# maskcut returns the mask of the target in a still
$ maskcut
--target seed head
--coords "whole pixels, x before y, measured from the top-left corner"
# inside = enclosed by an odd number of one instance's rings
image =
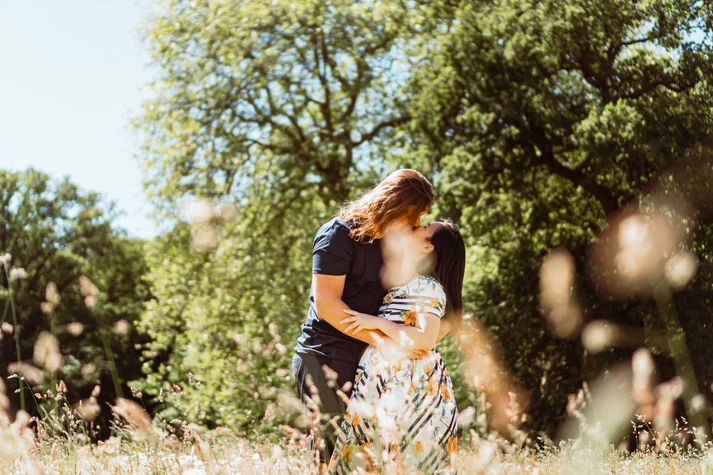
[[[121,398],[116,398],[116,406],[112,406],[112,410],[118,415],[123,418],[135,428],[144,431],[149,431],[151,424],[151,420],[149,416],[146,412],[140,405],[133,401]]]
[[[84,329],[84,325],[82,323],[78,322],[73,322],[66,325],[66,332],[75,337],[81,335]]]
[[[47,283],[46,292],[46,301],[51,303],[55,307],[59,304],[60,300],[60,296],[56,284],[51,281]]]
[[[26,272],[24,268],[14,268],[10,270],[10,280],[14,281],[21,280],[25,278],[26,278]]]

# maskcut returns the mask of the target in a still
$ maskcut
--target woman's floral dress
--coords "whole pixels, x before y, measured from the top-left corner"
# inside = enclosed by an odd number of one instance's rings
[[[370,345],[361,358],[356,376],[354,389],[329,466],[330,473],[344,474],[353,473],[454,473],[450,456],[457,451],[458,443],[456,433],[457,410],[451,380],[439,353],[432,349],[426,357],[419,359],[397,359]],[[446,298],[442,286],[431,277],[419,276],[404,286],[392,289],[386,296],[379,312],[379,317],[415,327],[417,313],[430,313],[442,318],[445,311]]]

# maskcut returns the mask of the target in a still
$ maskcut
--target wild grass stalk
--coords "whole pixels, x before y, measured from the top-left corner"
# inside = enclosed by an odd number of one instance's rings
[[[7,258],[4,255],[2,260],[5,277],[7,283],[8,297],[8,301],[10,305],[13,322],[13,331],[16,355],[16,361],[19,366],[22,362],[20,340],[20,333],[21,329],[18,323],[17,315],[14,297],[14,290],[9,268],[9,263]],[[26,383],[23,377],[19,377],[18,380],[20,399],[20,406],[23,411],[26,409],[25,402],[25,397],[23,383],[28,387],[25,389],[32,390]],[[5,317],[3,315],[3,322]]]

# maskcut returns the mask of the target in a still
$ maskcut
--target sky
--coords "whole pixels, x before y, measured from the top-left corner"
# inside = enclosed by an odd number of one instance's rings
[[[46,172],[57,179],[67,176],[84,190],[100,192],[123,212],[117,223],[135,237],[150,238],[159,232],[151,217],[151,208],[144,198],[141,186],[142,172],[136,156],[139,140],[129,127],[130,118],[139,112],[142,101],[150,96],[147,84],[152,77],[147,55],[136,31],[150,9],[150,0],[0,0],[0,168],[18,171],[31,167]]]

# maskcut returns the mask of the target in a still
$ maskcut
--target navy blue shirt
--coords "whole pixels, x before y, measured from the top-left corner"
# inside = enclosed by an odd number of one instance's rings
[[[350,237],[350,228],[346,222],[336,217],[322,226],[314,239],[312,273],[337,276],[346,275],[342,299],[351,309],[371,315],[376,315],[387,292],[380,280],[380,274],[383,263],[380,240],[375,240],[371,243],[357,242]],[[343,361],[358,363],[360,357],[367,344],[342,333],[317,315],[313,291],[311,289],[309,310],[295,349],[297,354],[316,354]]]

